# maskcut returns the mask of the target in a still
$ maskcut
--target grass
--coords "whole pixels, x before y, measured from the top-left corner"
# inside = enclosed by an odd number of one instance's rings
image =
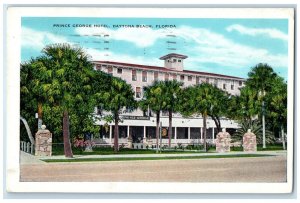
[[[76,155],[113,155],[115,154],[112,147],[95,147],[92,152],[86,152],[81,149],[73,147],[72,148],[73,154]],[[156,150],[154,149],[135,149],[121,148],[117,154],[156,154]],[[162,150],[161,154],[179,154],[186,153],[201,153],[201,151],[191,150],[185,150],[179,149],[175,150],[171,149],[173,150]],[[63,145],[53,145],[52,150],[52,155],[64,155],[64,150]],[[208,152],[213,152],[216,150],[213,148],[209,148]]]
[[[93,152],[86,152],[81,149],[72,147],[72,150],[74,155],[113,155],[115,154],[112,147],[99,147],[93,148]],[[123,148],[117,153],[120,154],[156,154],[156,150],[154,149],[133,149]],[[183,154],[192,153],[203,153],[203,151],[177,149],[177,150],[171,149],[173,150],[164,150],[160,153],[165,154],[180,154],[185,153]],[[277,144],[275,145],[267,145],[267,148],[265,149],[262,148],[262,145],[258,145],[257,148],[258,151],[268,151],[283,150],[282,146],[281,144]],[[52,155],[64,155],[64,149],[62,144],[58,145],[59,144],[53,144],[52,153]],[[243,151],[243,147],[231,147],[231,151]],[[215,147],[209,146],[208,151],[206,152],[211,153],[215,152]]]
[[[168,157],[127,157],[121,158],[123,157],[107,158],[82,158],[62,159],[47,159],[41,160],[49,163],[54,162],[86,162],[105,161],[129,161],[148,160],[161,160],[188,159],[196,159],[225,158],[236,158],[255,157],[260,157],[271,156],[273,155],[255,154],[231,154],[227,155],[212,155],[196,156],[192,156],[184,157],[180,156]]]
[[[267,145],[267,146],[264,150],[262,146],[263,145],[257,145],[257,151],[272,151],[283,150],[282,144],[274,144],[272,145]],[[231,151],[243,151],[243,147],[231,147]]]

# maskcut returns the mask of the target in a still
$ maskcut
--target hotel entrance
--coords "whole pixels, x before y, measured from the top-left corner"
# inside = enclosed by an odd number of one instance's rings
[[[141,143],[143,142],[144,132],[144,127],[142,126],[130,126],[129,132],[132,138],[134,144],[135,143]]]

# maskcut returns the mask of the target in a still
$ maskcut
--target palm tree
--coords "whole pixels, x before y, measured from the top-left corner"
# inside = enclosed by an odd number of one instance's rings
[[[159,134],[160,114],[161,110],[165,108],[166,104],[166,102],[164,90],[164,82],[162,81],[155,81],[152,85],[148,86],[145,86],[143,90],[144,92],[143,98],[140,102],[140,106],[143,110],[144,109],[149,107],[152,111],[154,111],[156,115],[156,141],[157,151],[158,153]]]
[[[255,90],[260,94],[262,107],[262,115],[263,135],[263,148],[266,148],[265,131],[265,97],[272,89],[272,84],[273,80],[278,76],[268,64],[264,64],[260,63],[259,64],[252,68],[252,69],[248,74],[248,80],[246,81],[246,85],[247,85],[254,90]]]
[[[282,141],[283,149],[285,149],[285,145],[284,126],[286,125],[287,111],[287,84],[282,80],[284,79],[278,76],[274,81],[273,84],[273,88],[268,98],[267,98],[270,104],[269,106],[270,116],[273,121],[273,126],[279,128],[281,132]]]
[[[162,83],[163,87],[164,96],[165,102],[164,110],[168,111],[169,123],[168,135],[169,143],[168,143],[170,148],[171,147],[172,129],[172,116],[173,112],[175,112],[179,110],[179,101],[180,95],[182,91],[181,86],[182,88],[183,83],[175,80],[171,80],[173,81],[165,81]]]
[[[29,62],[21,64],[21,95],[32,94],[34,97],[34,99],[37,103],[38,121],[38,129],[40,129],[42,122],[43,107],[43,103],[45,103],[48,98],[47,94],[44,90],[48,88],[51,84],[51,82],[52,70],[49,70],[47,66],[47,58],[45,57],[39,57],[35,59],[32,58]]]
[[[73,110],[75,104],[81,102],[91,94],[89,81],[92,81],[94,71],[93,66],[89,59],[89,56],[79,47],[73,47],[68,44],[53,44],[45,47],[42,51],[47,59],[48,70],[51,70],[52,83],[50,87],[47,91],[49,100],[55,103],[59,103],[63,110],[63,129],[64,151],[66,157],[73,157],[70,139],[70,134],[69,111]],[[81,108],[76,110],[81,110],[85,111],[84,105],[81,105]]]
[[[120,114],[122,113],[129,112],[135,109],[137,104],[134,98],[134,93],[130,85],[128,84],[123,80],[119,78],[112,77],[111,80],[111,86],[108,92],[104,92],[103,95],[101,95],[103,107],[104,109],[112,112],[112,114],[114,121],[115,125],[114,126],[114,151],[116,154],[119,150],[118,140],[119,136],[119,130]]]
[[[262,130],[262,126],[259,122],[258,120],[244,120],[239,123],[240,124],[240,128],[236,130],[236,132],[232,135],[232,139],[234,142],[243,140],[243,138],[244,134],[248,132],[248,128],[252,130],[250,131],[256,135],[257,144],[262,144],[263,142]],[[274,135],[271,131],[267,130],[266,131],[266,142],[269,144],[273,144],[275,143],[275,139]]]
[[[245,120],[248,122],[249,122],[259,113],[260,107],[258,106],[260,106],[257,92],[247,86],[245,86],[240,90],[240,94],[237,98],[236,96],[236,101],[237,101],[235,105],[236,108],[234,113],[235,113],[236,118],[240,120]]]
[[[229,115],[228,105],[230,102],[231,95],[215,86],[211,85],[209,86],[210,90],[212,98],[210,98],[214,101],[214,105],[212,105],[208,112],[208,116],[210,116],[214,122],[216,126],[217,130],[217,132],[221,132],[222,127],[221,126],[220,116],[225,116]]]
[[[202,84],[194,86],[189,87],[185,89],[181,99],[181,113],[185,116],[191,115],[194,114],[201,114],[203,118],[203,135],[204,147],[204,151],[207,151],[206,143],[206,139],[207,121],[207,117],[213,106],[215,106],[218,104],[217,100],[213,97],[214,91],[213,87],[214,88],[211,84],[203,83]]]

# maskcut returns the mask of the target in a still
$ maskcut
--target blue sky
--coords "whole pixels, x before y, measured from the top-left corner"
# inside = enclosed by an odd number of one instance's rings
[[[184,68],[188,70],[195,70],[229,75],[246,78],[250,69],[258,63],[267,63],[272,66],[275,72],[287,80],[288,56],[288,19],[229,19],[167,18],[74,18],[24,17],[22,20],[22,35],[21,62],[27,61],[32,57],[41,56],[41,51],[46,45],[56,43],[68,43],[81,46],[90,55],[92,60],[105,60],[150,65],[163,66],[163,62],[158,58],[169,53],[174,53],[183,54],[188,56],[184,63]],[[82,25],[89,25],[92,27],[82,27]],[[164,25],[171,25],[174,27],[164,27]],[[143,27],[135,27],[138,25],[143,25]]]

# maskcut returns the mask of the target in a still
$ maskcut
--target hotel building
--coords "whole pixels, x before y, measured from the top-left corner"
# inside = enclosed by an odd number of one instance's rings
[[[124,80],[131,85],[135,93],[136,100],[142,99],[143,95],[143,87],[150,85],[156,80],[178,80],[184,83],[183,87],[204,83],[211,83],[233,95],[238,95],[240,92],[240,88],[244,86],[245,79],[231,76],[211,73],[187,70],[184,69],[184,61],[188,56],[172,53],[159,58],[165,62],[163,67],[107,61],[94,61],[95,69],[107,73]],[[155,129],[156,123],[155,114],[150,111],[144,111],[138,109],[133,112],[127,113],[121,115],[123,122],[119,123],[119,143],[126,145],[128,136],[131,136],[135,147],[141,148],[144,143],[156,143]],[[178,113],[173,113],[173,125],[172,146],[179,144],[185,145],[203,143],[203,121],[201,115],[188,118],[184,118]],[[114,128],[114,123],[106,123],[103,119],[95,124],[101,125],[100,138],[95,140],[98,144],[113,144]],[[207,141],[214,144],[217,131],[214,121],[209,117],[207,120]],[[235,122],[226,118],[221,118],[221,127],[230,130],[238,129],[238,124]],[[162,128],[165,135],[168,129],[168,112],[162,112],[161,115]],[[168,136],[163,136],[162,141],[163,145],[168,143]],[[96,114],[100,115],[96,108]]]

